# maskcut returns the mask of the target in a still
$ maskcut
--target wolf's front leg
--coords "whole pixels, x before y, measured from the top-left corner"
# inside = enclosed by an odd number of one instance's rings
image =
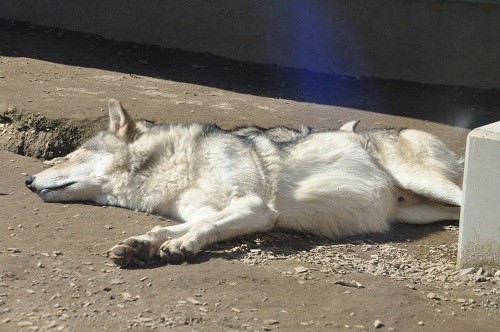
[[[141,265],[155,257],[158,256],[158,251],[160,247],[165,241],[179,237],[187,233],[194,223],[190,222],[168,227],[155,226],[150,232],[142,235],[131,237],[116,245],[107,252],[107,257],[111,259],[116,264],[120,266],[135,265]]]
[[[165,241],[175,239],[184,235],[197,223],[221,212],[210,204],[210,199],[206,197],[205,193],[198,189],[191,189],[183,194],[177,202],[178,211],[179,219],[186,222],[177,225],[165,227],[157,226],[146,234],[129,238],[118,244],[108,251],[107,256],[116,264],[122,266],[134,264],[142,265],[145,262],[157,256],[159,248]]]
[[[208,244],[259,231],[267,231],[273,228],[276,217],[276,213],[271,210],[268,205],[258,197],[254,196],[246,196],[232,201],[230,205],[215,215],[195,223],[186,234],[177,238],[165,241],[161,246],[159,252],[160,256],[165,260],[169,262],[176,263],[193,257],[204,247]]]

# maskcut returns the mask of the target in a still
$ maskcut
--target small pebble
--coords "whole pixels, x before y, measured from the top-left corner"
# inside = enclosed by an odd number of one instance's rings
[[[266,325],[276,325],[280,323],[278,320],[274,319],[266,319],[262,322]]]
[[[186,300],[192,304],[197,305],[201,305],[201,302],[193,298],[189,298]]]
[[[430,293],[427,294],[427,298],[432,299],[439,300],[440,298],[438,294],[430,292]]]
[[[121,279],[112,279],[110,282],[110,284],[115,285],[123,284],[125,281]]]
[[[294,271],[297,273],[304,273],[309,271],[309,269],[305,267],[301,266],[294,268]]]

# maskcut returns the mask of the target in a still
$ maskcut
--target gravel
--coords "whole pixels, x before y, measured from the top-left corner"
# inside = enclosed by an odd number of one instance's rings
[[[448,301],[463,298],[459,294],[470,291],[477,297],[482,298],[481,303],[468,301],[462,304],[465,309],[480,307],[498,311],[500,292],[500,270],[481,267],[456,270],[457,243],[452,243],[420,248],[426,253],[423,258],[416,254],[414,250],[409,250],[406,242],[386,243],[375,243],[359,238],[352,239],[347,243],[336,244],[333,240],[313,236],[278,233],[258,234],[211,246],[208,251],[223,254],[226,258],[237,260],[245,264],[273,268],[275,261],[287,261],[291,264],[302,264],[290,270],[280,271],[282,275],[298,278],[300,284],[314,279],[315,273],[342,277],[333,281],[334,284],[348,288],[364,288],[361,283],[344,277],[354,273],[363,273],[392,279],[406,284],[409,289],[416,290],[421,286],[429,287],[440,291],[423,293],[430,301]],[[309,244],[308,248],[301,250],[288,246],[276,245],[276,243],[293,243],[295,239],[302,241],[307,240]],[[444,231],[458,232],[458,226],[445,226]]]
[[[428,252],[429,256],[419,257],[414,249],[409,250],[406,243],[374,243],[357,238],[345,243],[338,243],[319,237],[278,233],[267,233],[249,236],[213,245],[206,250],[208,255],[218,254],[233,262],[271,270],[288,278],[296,278],[299,283],[307,283],[321,275],[327,277],[335,287],[344,287],[346,292],[362,292],[373,285],[360,283],[354,276],[361,273],[383,277],[401,283],[413,291],[422,293],[422,298],[434,304],[445,302],[455,303],[459,310],[484,310],[489,314],[498,315],[500,271],[481,267],[456,271],[456,244],[439,245],[422,248],[422,252]],[[239,317],[251,314],[253,309],[204,300],[205,289],[194,291],[188,296],[181,298],[172,306],[165,306],[164,312],[152,313],[142,307],[144,302],[141,296],[151,296],[150,292],[143,292],[141,288],[152,287],[151,283],[147,283],[148,277],[141,273],[131,280],[121,270],[110,266],[105,258],[94,259],[81,263],[81,269],[65,269],[62,261],[72,263],[72,257],[60,251],[36,253],[11,247],[3,250],[5,254],[31,257],[42,274],[26,283],[20,284],[15,273],[5,272],[0,276],[0,306],[1,322],[0,329],[5,328],[16,330],[67,330],[71,321],[83,319],[91,323],[98,321],[103,322],[116,316],[118,311],[126,309],[142,310],[140,314],[128,317],[119,328],[126,329],[144,327],[156,329],[161,327],[176,328],[188,325],[194,329],[214,320],[209,315],[216,315],[221,325],[229,329],[243,326],[244,322],[238,323]],[[11,313],[8,305],[14,303],[13,286],[22,289],[27,298],[45,296],[48,300],[44,309],[34,307],[29,311]],[[262,317],[258,325],[261,330],[274,330],[284,323],[276,318]],[[377,329],[392,329],[382,322],[383,317],[373,317],[372,324]],[[50,284],[60,285],[62,290],[49,294],[44,288]],[[300,322],[300,326],[317,326],[315,321],[304,320]],[[225,284],[229,287],[238,286],[239,280],[226,280]],[[100,272],[98,276],[85,276],[84,269]],[[352,328],[365,329],[368,323],[348,325]],[[414,323],[425,325],[426,320],[422,317]],[[460,311],[447,312],[452,317],[456,317]],[[258,301],[264,303],[274,298],[265,297]],[[292,247],[300,241],[300,248]],[[442,312],[442,307],[437,307],[436,312]]]

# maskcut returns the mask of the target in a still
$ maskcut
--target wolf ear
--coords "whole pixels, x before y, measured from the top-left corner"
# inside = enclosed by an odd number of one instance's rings
[[[122,107],[120,103],[115,99],[110,99],[108,103],[109,119],[109,132],[113,134],[120,139],[126,142],[129,142],[133,140],[136,132],[136,127],[135,123],[130,116]]]
[[[361,120],[355,120],[348,122],[344,124],[344,125],[339,128],[340,131],[344,131],[355,132],[355,129],[357,125],[360,121]]]

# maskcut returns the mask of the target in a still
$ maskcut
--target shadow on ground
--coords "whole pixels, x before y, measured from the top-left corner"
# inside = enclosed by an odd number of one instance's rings
[[[370,78],[356,78],[314,73],[308,71],[267,65],[260,65],[226,59],[208,54],[201,54],[178,50],[165,49],[154,46],[146,46],[108,41],[95,36],[4,21],[0,20],[0,53],[5,56],[32,58],[62,64],[103,69],[123,73],[140,75],[219,88],[246,94],[286,99],[304,102],[345,107],[367,111],[423,119],[469,129],[478,127],[499,120],[500,88],[495,90],[483,90],[460,87],[440,86]]]
[[[276,251],[283,257],[287,257],[296,255],[300,252],[308,252],[320,246],[337,245],[354,245],[365,244],[369,245],[386,244],[407,244],[412,243],[415,248],[419,246],[419,241],[430,237],[439,233],[447,233],[446,227],[451,226],[457,226],[457,223],[453,221],[444,221],[427,225],[413,225],[398,223],[393,224],[391,231],[387,233],[374,234],[336,239],[331,239],[324,237],[307,234],[291,233],[283,233],[278,231],[267,233],[256,233],[213,244],[204,249],[192,260],[188,262],[183,262],[180,264],[201,264],[216,258],[220,258],[226,260],[242,260],[252,249],[261,250],[271,250]],[[131,266],[123,267],[126,269],[154,269],[163,267],[170,264],[157,259],[155,259],[142,266]],[[427,255],[428,249],[425,247],[421,252]],[[421,253],[416,249],[417,256]]]

